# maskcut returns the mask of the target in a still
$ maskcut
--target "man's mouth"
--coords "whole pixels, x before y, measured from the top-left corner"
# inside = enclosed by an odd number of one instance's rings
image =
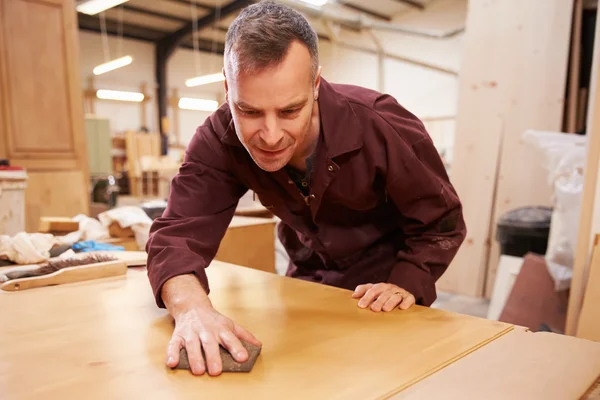
[[[272,150],[274,149],[265,149],[257,148],[261,153],[267,156],[273,157],[281,154],[288,148],[286,147],[287,148],[278,149]]]

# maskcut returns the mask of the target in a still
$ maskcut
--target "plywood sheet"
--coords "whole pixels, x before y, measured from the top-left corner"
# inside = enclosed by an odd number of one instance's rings
[[[487,270],[488,260],[496,267],[499,256],[494,237],[494,225],[499,216],[509,209],[525,205],[545,205],[551,201],[545,173],[530,149],[519,141],[525,129],[540,129],[557,131],[561,129],[570,33],[572,3],[559,0],[471,0],[469,4],[461,67],[456,132],[451,178],[463,203],[468,234],[454,261],[439,282],[439,289],[475,296],[483,296],[486,280],[491,294],[495,269]]]
[[[358,308],[349,291],[221,263],[215,262],[208,269],[212,290],[211,299],[216,308],[253,332],[263,343],[262,353],[250,374],[224,374],[217,378],[192,376],[187,370],[170,371],[164,366],[167,343],[173,330],[172,321],[165,311],[156,307],[144,272],[129,270],[126,279],[109,278],[105,280],[15,293],[0,293],[0,308],[9,324],[0,324],[0,386],[6,398],[23,398],[35,395],[40,398],[80,399],[135,398],[156,399],[175,398],[179,399],[214,398],[278,398],[295,399],[318,398],[337,399],[360,398],[382,398],[426,376],[512,329],[510,325],[418,306],[406,311],[397,310],[390,313],[376,313]]]
[[[501,314],[499,320],[505,322],[529,328],[533,331],[550,328],[553,332],[564,332],[568,299],[568,291],[556,291],[553,279],[549,271],[543,256],[532,254],[527,254]]]
[[[600,235],[597,235],[592,257],[590,264],[588,278],[578,325],[577,336],[583,338],[600,342],[600,311],[597,309],[600,304]]]
[[[515,329],[486,346],[391,398],[395,400],[432,399],[457,400],[472,399],[501,400],[528,400],[535,399],[554,400],[579,399],[600,375],[600,343],[593,342],[551,333],[532,333],[519,329]]]

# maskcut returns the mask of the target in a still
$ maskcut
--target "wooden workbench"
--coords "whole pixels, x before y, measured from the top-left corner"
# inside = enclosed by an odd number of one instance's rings
[[[422,307],[388,313],[376,313],[358,308],[349,291],[214,261],[207,270],[212,288],[211,298],[217,309],[249,329],[263,342],[263,350],[251,373],[196,377],[186,370],[170,370],[164,366],[167,343],[173,330],[172,320],[165,311],[155,306],[145,271],[130,269],[127,276],[16,292],[0,292],[1,323],[0,328],[0,397],[4,399],[106,399],[111,398],[177,399],[196,398],[201,393],[203,398],[280,398],[284,392],[286,398],[368,399],[385,398],[422,379],[512,329],[510,325]]]
[[[174,326],[166,311],[155,306],[144,269],[131,268],[127,276],[17,292],[0,292],[0,399],[19,399],[196,398],[200,392],[203,398],[279,398],[285,389],[285,398],[370,399],[534,399],[575,399],[580,397],[600,375],[600,343],[548,333],[532,333],[507,324],[416,306],[407,311],[379,313],[359,309],[348,291],[215,261],[207,270],[212,288],[211,298],[217,309],[249,329],[263,342],[263,349],[252,373],[194,377],[189,371],[168,369],[164,365],[166,346]]]

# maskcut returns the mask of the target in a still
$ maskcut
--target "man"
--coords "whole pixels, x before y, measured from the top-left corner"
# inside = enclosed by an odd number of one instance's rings
[[[193,374],[219,375],[222,367],[217,346],[224,345],[238,361],[245,361],[248,356],[239,339],[261,345],[253,335],[213,308],[208,296],[209,286],[204,269],[212,260],[233,215],[239,198],[250,189],[259,195],[260,201],[282,220],[277,233],[291,260],[287,275],[353,290],[359,306],[376,312],[408,308],[415,303],[428,306],[436,299],[435,284],[454,256],[466,235],[461,206],[436,150],[420,121],[389,96],[356,86],[331,84],[321,77],[315,32],[300,14],[287,7],[266,0],[244,9],[228,30],[225,49],[226,103],[199,127],[188,148],[179,173],[173,180],[168,206],[162,217],[155,220],[147,246],[149,278],[159,307],[166,307],[177,323],[168,348],[167,366],[176,366],[180,349],[186,346]],[[206,364],[202,358],[201,347],[205,350]]]

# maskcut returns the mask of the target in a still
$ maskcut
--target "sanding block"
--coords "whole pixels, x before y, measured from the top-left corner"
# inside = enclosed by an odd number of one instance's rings
[[[247,351],[249,356],[246,362],[240,363],[235,360],[228,350],[221,346],[219,346],[220,354],[222,362],[222,372],[250,372],[252,369],[261,351],[261,347],[242,341],[241,342],[242,344]],[[175,369],[191,369],[189,363],[187,352],[185,348],[180,349],[180,355],[179,362]],[[205,360],[204,352],[202,349],[202,355]]]

